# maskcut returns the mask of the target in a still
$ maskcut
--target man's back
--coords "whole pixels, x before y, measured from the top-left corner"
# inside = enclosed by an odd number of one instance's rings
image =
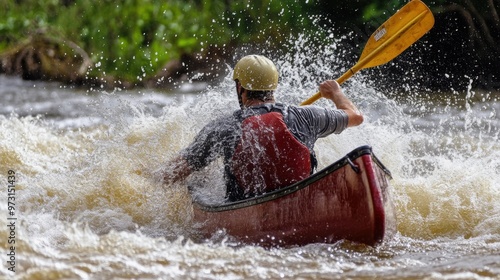
[[[239,187],[243,192],[244,197],[252,196],[272,191],[276,189],[290,185],[309,176],[312,171],[311,156],[308,148],[294,137],[287,127],[280,112],[271,112],[260,115],[250,116],[242,121],[242,135],[231,160],[231,170],[235,177]]]
[[[246,179],[241,179],[243,168],[238,168],[240,179],[236,178],[234,170],[233,158],[236,149],[244,135],[242,127],[246,119],[271,113],[276,113],[282,116],[281,120],[293,137],[280,141],[290,143],[297,141],[308,149],[310,160],[308,174],[315,167],[314,144],[319,137],[324,137],[332,133],[339,133],[345,129],[347,124],[347,117],[342,111],[326,109],[314,106],[299,107],[280,104],[268,103],[236,111],[233,115],[219,118],[205,126],[197,136],[192,144],[181,153],[193,169],[198,170],[206,166],[212,161],[220,156],[224,158],[226,184],[228,196],[232,199],[242,198],[243,194],[242,190],[248,187],[263,186],[257,178],[263,174],[269,168],[264,168],[262,172],[255,172],[259,169],[248,167],[245,178],[254,176],[255,185],[251,184],[252,180]],[[263,122],[262,127],[268,127],[268,134],[276,134],[275,128]],[[258,159],[254,161],[254,167],[265,161]],[[304,176],[289,176],[295,179]],[[291,154],[295,151],[287,151]]]

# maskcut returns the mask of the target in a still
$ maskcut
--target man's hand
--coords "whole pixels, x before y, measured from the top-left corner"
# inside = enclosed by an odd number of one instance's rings
[[[192,170],[189,165],[187,161],[181,156],[177,156],[177,157],[167,162],[163,167],[156,171],[154,177],[164,185],[168,185],[182,181],[186,179],[192,172]]]
[[[342,92],[340,86],[336,81],[332,80],[328,80],[321,83],[319,88],[322,97],[325,98],[329,99],[333,101],[335,97],[335,95],[342,94]]]
[[[363,121],[363,117],[361,113],[357,108],[343,93],[339,85],[336,81],[332,80],[328,80],[321,83],[319,87],[320,91],[322,97],[332,100],[338,109],[346,112],[348,116],[348,127],[360,125]]]

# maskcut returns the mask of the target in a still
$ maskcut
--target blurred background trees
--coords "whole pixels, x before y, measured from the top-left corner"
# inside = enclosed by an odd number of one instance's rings
[[[70,56],[79,57],[67,63],[85,63],[85,75],[110,76],[139,85],[144,79],[157,75],[170,62],[179,60],[182,67],[182,56],[208,55],[216,50],[230,58],[233,48],[246,44],[255,45],[260,44],[281,50],[290,37],[299,34],[324,34],[318,31],[324,28],[333,28],[339,37],[346,34],[350,35],[353,50],[361,50],[367,37],[384,21],[408,1],[397,0],[336,0],[301,1],[251,0],[173,0],[165,1],[143,0],[107,0],[97,1],[75,0],[3,0],[0,4],[0,53],[19,52],[15,47],[40,37],[54,45],[66,45],[55,49],[59,56],[69,55],[68,47],[73,50]],[[484,85],[497,85],[499,71],[497,66],[500,61],[500,39],[499,0],[436,0],[424,1],[433,11],[437,21],[434,29],[425,37],[420,49],[414,51],[428,56],[428,71],[461,75],[467,72],[482,79]],[[429,81],[439,87],[440,80]]]

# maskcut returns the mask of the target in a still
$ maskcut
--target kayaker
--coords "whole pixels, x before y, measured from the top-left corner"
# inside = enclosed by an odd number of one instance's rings
[[[329,99],[336,105],[337,109],[332,109],[315,106],[293,106],[274,102],[274,92],[278,85],[278,72],[273,62],[262,55],[249,55],[244,57],[235,65],[233,77],[237,96],[241,109],[210,122],[198,133],[193,142],[176,157],[165,164],[159,171],[165,185],[184,180],[194,171],[202,169],[218,158],[224,158],[224,163],[227,199],[232,201],[265,193],[294,183],[307,177],[314,172],[317,163],[314,151],[314,145],[317,139],[334,133],[339,134],[348,127],[360,125],[363,121],[363,116],[353,103],[344,95],[338,83],[332,80],[323,81],[319,87],[322,97]]]

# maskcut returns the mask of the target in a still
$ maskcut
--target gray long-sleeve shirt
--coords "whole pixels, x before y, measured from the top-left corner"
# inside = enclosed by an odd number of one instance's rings
[[[244,119],[249,116],[263,114],[269,112],[281,112],[285,123],[292,134],[309,149],[314,162],[315,162],[314,151],[314,145],[318,138],[325,137],[333,133],[338,134],[347,128],[348,120],[348,116],[344,111],[328,109],[316,106],[289,106],[278,103],[274,104],[268,103],[237,111],[230,115],[221,117],[207,124],[198,134],[190,145],[181,152],[182,155],[193,170],[198,170],[206,166],[219,157],[224,157],[225,175],[229,197],[231,197],[230,189],[234,189],[235,181],[230,169],[231,160],[236,146],[239,142],[242,133],[241,124]]]

